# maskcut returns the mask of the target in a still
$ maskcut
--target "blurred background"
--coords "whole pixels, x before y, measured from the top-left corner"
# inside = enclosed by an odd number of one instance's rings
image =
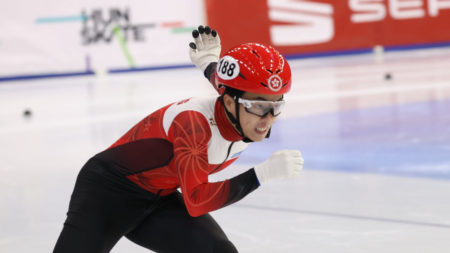
[[[236,163],[224,171],[210,176],[212,181],[233,177],[265,159],[276,150],[290,148],[301,150],[305,159],[305,169],[298,178],[265,185],[236,204],[211,213],[241,252],[450,252],[450,66],[450,0],[246,0],[178,0],[164,1],[122,0],[60,1],[44,0],[37,2],[19,0],[4,3],[0,9],[0,235],[0,252],[51,252],[62,227],[78,171],[91,156],[105,149],[141,119],[155,110],[175,101],[194,96],[216,96],[215,92],[202,73],[191,64],[188,55],[191,33],[198,25],[207,24],[216,29],[221,37],[223,51],[242,42],[257,42],[272,45],[287,57],[293,73],[293,89],[286,97],[287,107],[274,125],[270,139],[250,146]],[[149,252],[123,238],[111,252]]]

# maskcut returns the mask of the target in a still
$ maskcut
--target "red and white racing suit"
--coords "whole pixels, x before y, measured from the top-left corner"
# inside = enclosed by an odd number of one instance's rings
[[[147,191],[162,196],[168,195],[181,188],[184,201],[190,216],[199,216],[238,201],[259,186],[254,170],[252,169],[232,179],[219,182],[208,182],[208,176],[225,168],[235,161],[250,143],[245,143],[226,117],[223,105],[216,96],[205,98],[191,98],[165,106],[151,114],[137,124],[110,147],[95,157],[118,169],[122,175]]]

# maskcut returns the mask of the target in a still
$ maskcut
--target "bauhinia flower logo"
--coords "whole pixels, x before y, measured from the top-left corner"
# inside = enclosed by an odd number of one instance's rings
[[[269,88],[273,91],[278,91],[280,90],[282,86],[282,82],[281,78],[277,75],[272,75],[268,80],[268,84]]]

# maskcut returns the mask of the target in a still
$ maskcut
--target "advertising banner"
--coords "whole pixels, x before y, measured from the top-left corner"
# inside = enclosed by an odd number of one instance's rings
[[[191,31],[201,24],[207,24],[218,30],[222,40],[222,48],[226,49],[244,42],[258,42],[273,45],[283,53],[294,55],[322,54],[369,49],[377,45],[390,46],[426,45],[436,43],[450,43],[450,0],[252,0],[178,0],[162,1],[126,0],[36,1],[17,0],[7,2],[0,9],[0,81],[12,76],[53,75],[60,73],[91,73],[105,71],[122,71],[190,65],[187,44],[192,41]]]
[[[273,45],[283,53],[288,54],[304,54],[355,50],[372,48],[377,45],[390,46],[420,45],[434,43],[450,42],[450,0],[247,0],[243,1],[235,0],[206,0],[207,19],[209,24],[219,30],[223,41],[223,48],[228,48],[244,42],[258,42]]]
[[[203,0],[172,0],[168,1],[140,0],[127,1],[123,0],[99,0],[57,1],[47,0],[35,1],[18,0],[5,2],[0,9],[0,76],[67,73],[117,69],[128,69],[179,64],[190,64],[188,53],[188,44],[191,39],[191,30],[205,21]]]

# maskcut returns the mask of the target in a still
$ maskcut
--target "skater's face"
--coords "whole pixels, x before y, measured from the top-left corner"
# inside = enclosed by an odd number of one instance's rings
[[[245,92],[239,100],[239,115],[241,127],[246,137],[256,142],[264,140],[276,118],[280,114],[284,104],[283,97],[282,95],[268,95]],[[224,98],[225,105],[236,119],[235,108],[235,103],[232,97],[226,95]]]

